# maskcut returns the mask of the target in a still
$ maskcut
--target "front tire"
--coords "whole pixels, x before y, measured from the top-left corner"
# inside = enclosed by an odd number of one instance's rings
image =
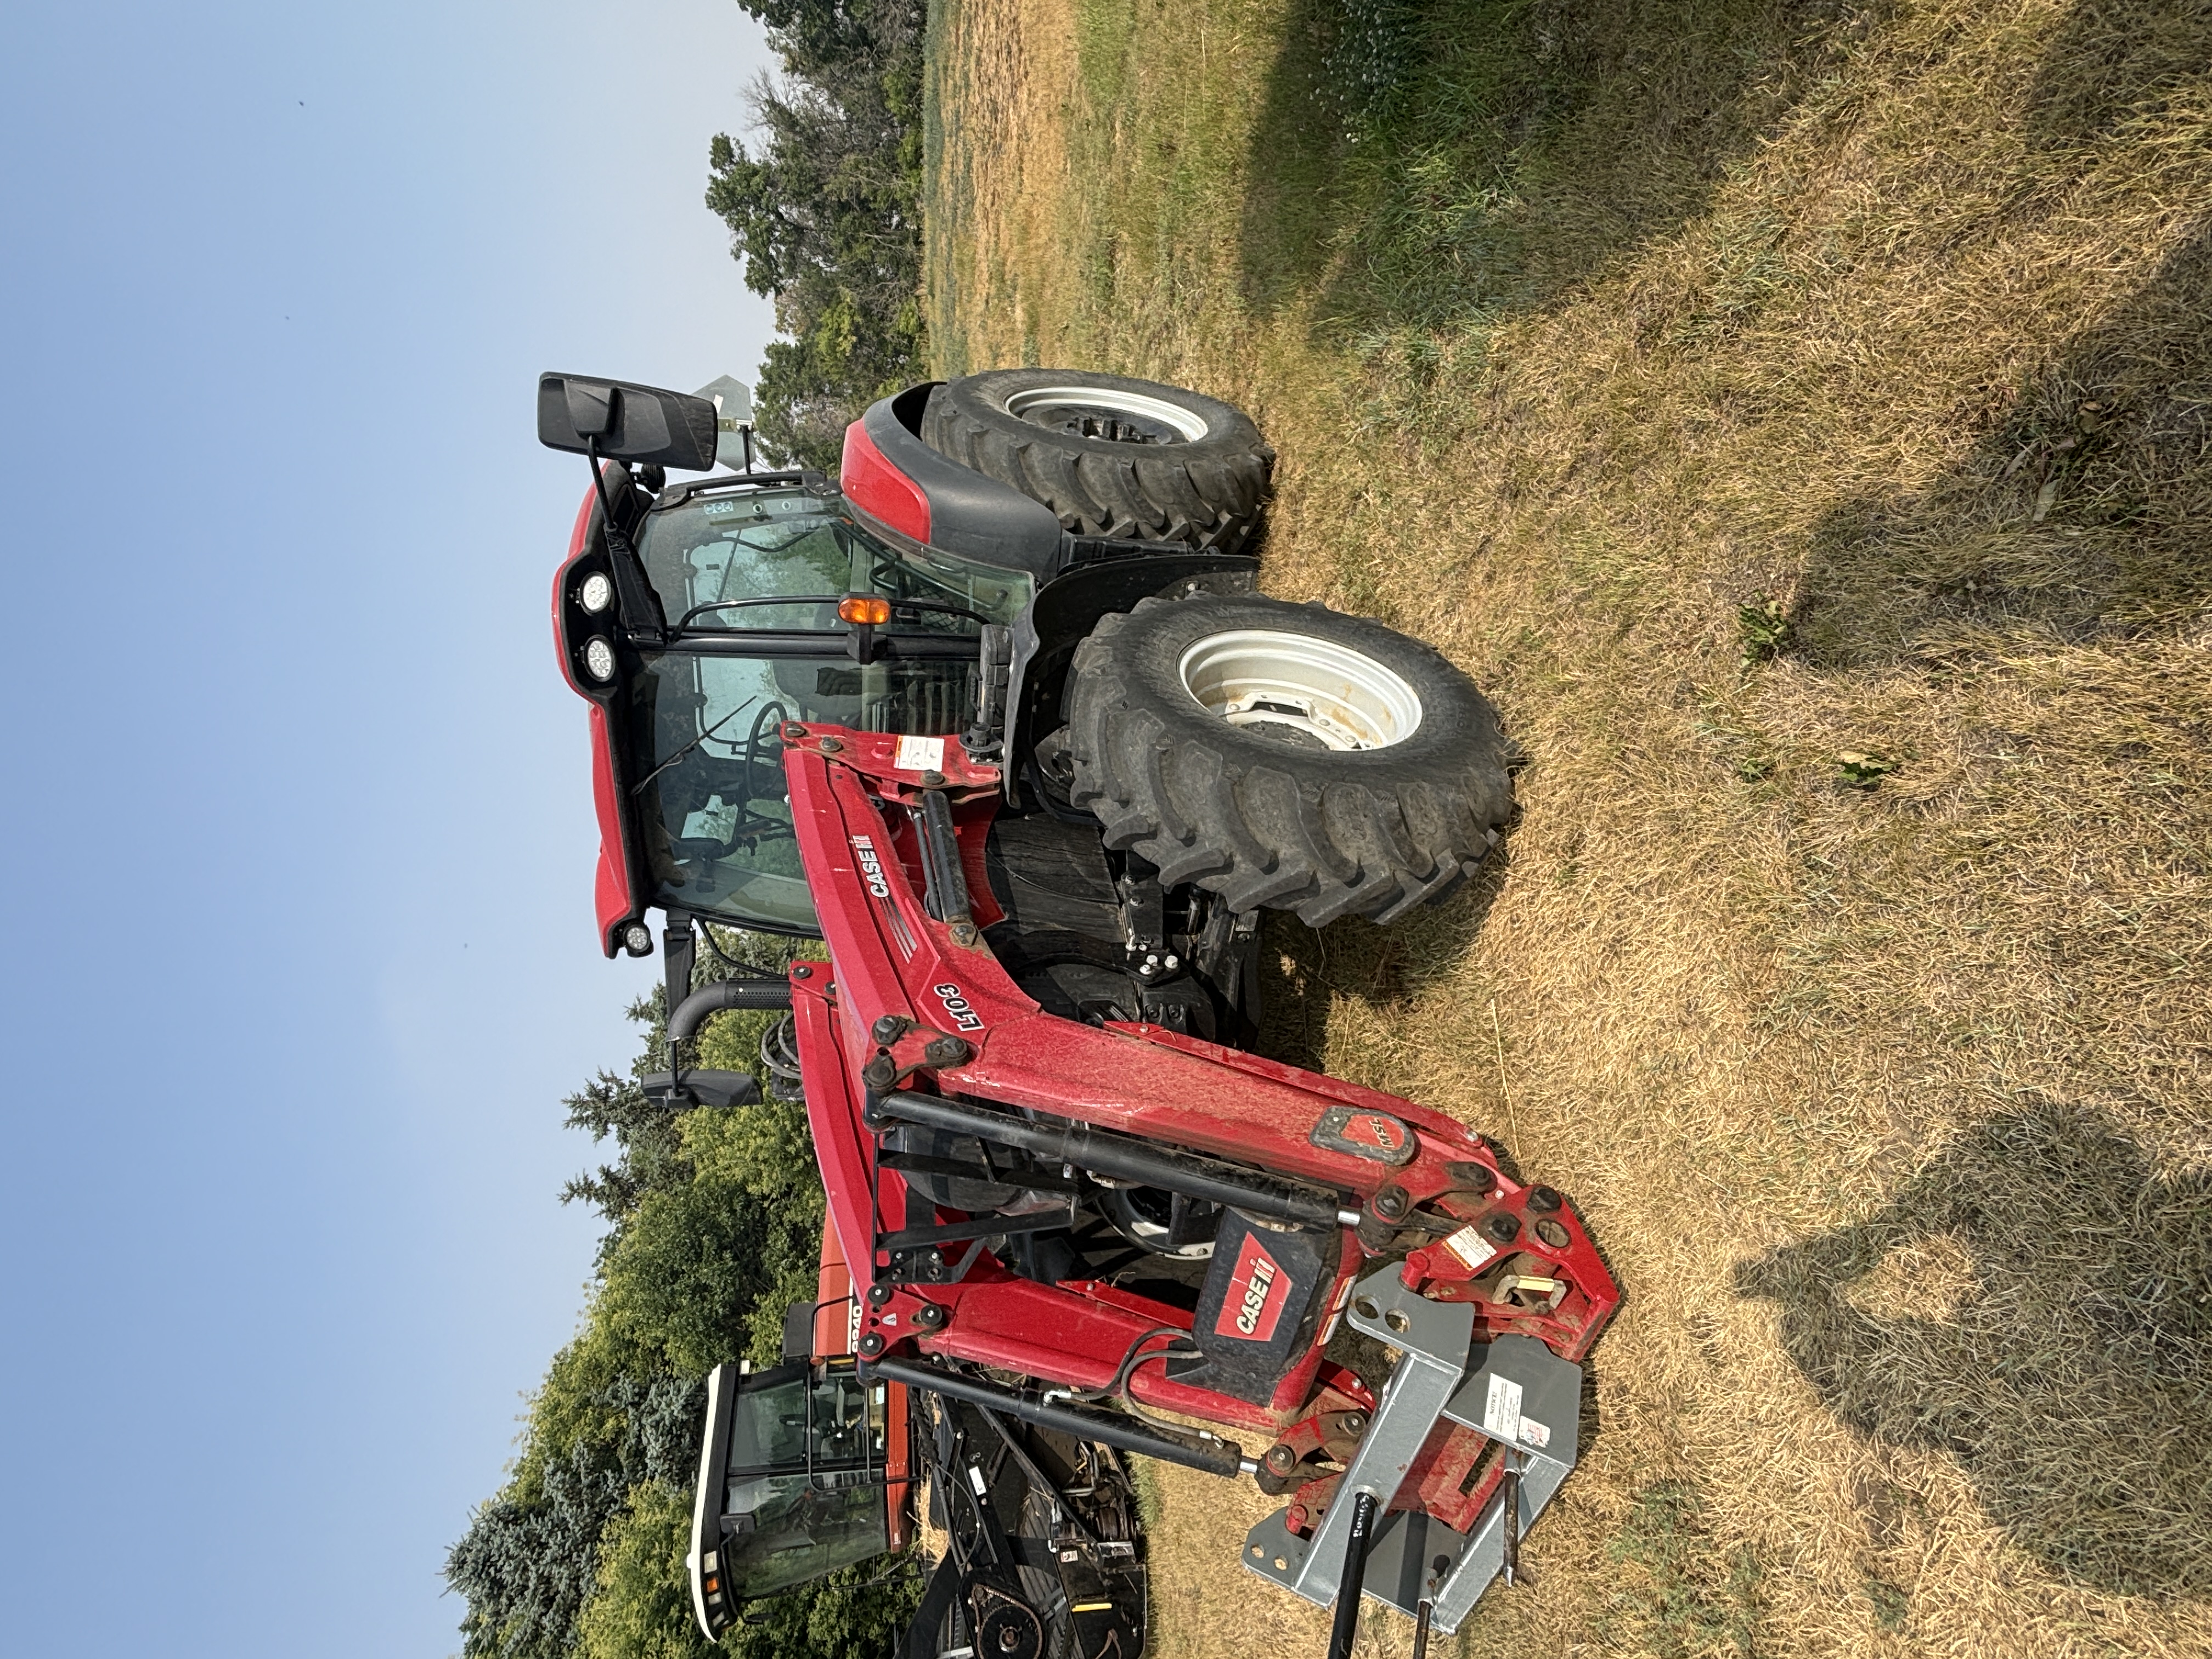
[[[1258,533],[1274,456],[1249,417],[1226,403],[1183,388],[1120,376],[1056,368],[983,371],[949,383],[931,394],[922,418],[922,439],[948,458],[997,479],[1052,509],[1067,532],[1101,538],[1176,542],[1226,553],[1245,550]]]
[[[1131,612],[1107,616],[1076,651],[1068,696],[1072,801],[1100,818],[1108,846],[1135,853],[1157,866],[1164,885],[1191,882],[1222,895],[1234,911],[1287,908],[1313,927],[1355,914],[1387,924],[1451,890],[1481,863],[1512,810],[1504,742],[1493,707],[1440,653],[1371,620],[1263,598],[1200,595],[1179,600],[1145,599]]]

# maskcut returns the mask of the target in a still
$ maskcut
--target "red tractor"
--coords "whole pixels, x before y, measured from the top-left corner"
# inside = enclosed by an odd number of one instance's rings
[[[717,1010],[788,1008],[763,1048],[771,1075],[803,1097],[829,1208],[822,1304],[795,1309],[780,1371],[714,1378],[691,1558],[696,1611],[713,1637],[755,1597],[902,1542],[920,1482],[951,1540],[908,1649],[1033,1659],[1139,1650],[1144,1589],[1124,1456],[1146,1455],[1258,1484],[1286,1501],[1245,1540],[1244,1568],[1336,1613],[1335,1651],[1347,1652],[1361,1593],[1451,1632],[1498,1575],[1575,1461],[1584,1358],[1620,1294],[1571,1203],[1502,1168],[1497,1148],[1440,1111],[1256,1055],[1260,911],[1389,921],[1457,886],[1485,858],[1511,810],[1505,745],[1492,708],[1441,654],[1373,621],[1258,595],[1256,552],[1273,453],[1244,414],[1199,393],[1121,377],[1025,368],[918,386],[875,404],[848,428],[840,480],[814,471],[717,472],[717,404],[631,384],[548,374],[539,385],[540,438],[590,458],[593,477],[552,597],[562,672],[591,707],[602,948],[649,953],[648,909],[663,910],[672,1071],[652,1085],[677,1110],[754,1099],[751,1076],[684,1068],[685,1045]],[[698,923],[823,938],[830,959],[693,984]]]

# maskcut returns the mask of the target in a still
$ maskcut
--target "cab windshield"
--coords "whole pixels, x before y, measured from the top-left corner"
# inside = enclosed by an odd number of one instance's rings
[[[976,706],[975,641],[983,621],[1011,624],[1034,592],[1029,577],[931,550],[902,554],[862,531],[834,498],[784,486],[706,494],[648,514],[638,550],[675,637],[667,649],[643,653],[643,672],[632,680],[626,717],[631,782],[656,896],[649,902],[770,931],[811,934],[818,929],[793,837],[779,731],[785,721],[835,724],[873,732],[934,737],[963,730]],[[940,608],[893,611],[884,653],[863,665],[846,648],[850,629],[836,617],[836,600],[857,592]]]
[[[854,592],[958,608],[991,622],[1011,624],[1033,586],[1027,576],[954,558],[936,549],[914,555],[902,554],[863,532],[837,502],[797,489],[770,489],[693,499],[648,515],[639,550],[671,626],[714,632],[838,629],[834,601]],[[916,611],[895,616],[895,629],[973,635],[979,623],[946,611]],[[774,603],[787,598],[815,603]]]
[[[725,1539],[722,1560],[735,1595],[746,1598],[761,1597],[884,1553],[888,1547],[888,1504],[884,1487],[853,1477],[841,1487],[836,1476],[769,1475],[731,1485],[727,1515],[744,1517],[750,1526]]]

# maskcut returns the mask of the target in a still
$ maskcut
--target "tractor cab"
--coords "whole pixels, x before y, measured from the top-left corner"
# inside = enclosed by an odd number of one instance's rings
[[[857,730],[931,735],[958,731],[975,709],[979,630],[1012,621],[1030,598],[1028,580],[926,549],[898,550],[862,528],[827,481],[758,483],[738,476],[666,488],[637,518],[635,547],[666,632],[617,652],[612,733],[627,775],[651,903],[733,925],[786,933],[814,931],[814,911],[793,838],[781,756],[786,725],[828,723]]]
[[[907,1494],[892,1490],[891,1464],[903,1446],[905,1424],[891,1422],[892,1412],[906,1410],[904,1393],[881,1381],[862,1381],[850,1356],[789,1363],[750,1374],[739,1364],[725,1364],[711,1373],[689,1566],[696,1613],[702,1627],[715,1637],[739,1618],[743,1604],[890,1551]]]

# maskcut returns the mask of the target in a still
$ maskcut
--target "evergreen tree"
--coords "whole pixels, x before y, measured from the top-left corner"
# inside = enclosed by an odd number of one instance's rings
[[[771,458],[836,470],[844,426],[870,401],[923,376],[926,341],[921,317],[921,106],[924,9],[914,0],[743,0],[767,24],[784,74],[755,87],[752,101],[758,136],[750,149],[720,134],[710,144],[708,204],[727,223],[750,289],[775,299],[781,339],[769,344],[755,392],[762,444]]]
[[[477,1512],[447,1559],[447,1578],[466,1599],[463,1653],[470,1659],[702,1659],[716,1651],[757,1659],[834,1659],[888,1649],[915,1603],[914,1577],[870,1562],[773,1599],[711,1650],[693,1622],[685,1564],[706,1371],[739,1356],[765,1365],[779,1358],[783,1309],[814,1294],[824,1204],[801,1104],[771,1099],[754,1106],[667,1114],[644,1096],[639,1079],[666,1066],[665,998],[657,992],[629,1010],[644,1029],[642,1050],[627,1076],[603,1072],[568,1103],[568,1121],[615,1144],[613,1161],[570,1182],[563,1197],[592,1202],[609,1222],[583,1331],[557,1355],[532,1404],[520,1455],[507,1483]],[[717,1016],[699,1037],[698,1065],[757,1073],[760,1037],[776,1013],[735,1012]],[[720,933],[721,945],[771,967],[790,959],[793,942]],[[700,965],[711,976],[727,971],[711,951]]]

